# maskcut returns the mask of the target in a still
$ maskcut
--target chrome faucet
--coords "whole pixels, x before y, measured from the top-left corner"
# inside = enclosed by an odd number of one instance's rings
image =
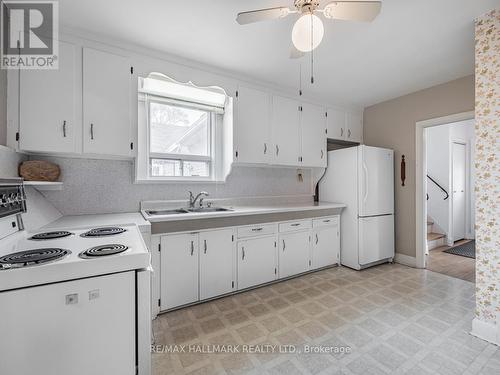
[[[191,190],[190,192],[189,190],[189,208],[195,208],[195,205],[197,201],[202,195],[207,196],[209,196],[209,193],[204,191],[201,192],[195,196],[194,195]]]

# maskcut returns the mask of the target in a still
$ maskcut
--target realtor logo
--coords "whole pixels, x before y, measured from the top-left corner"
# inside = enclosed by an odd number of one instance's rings
[[[2,69],[58,69],[58,1],[3,0],[1,4],[1,60],[0,64]]]

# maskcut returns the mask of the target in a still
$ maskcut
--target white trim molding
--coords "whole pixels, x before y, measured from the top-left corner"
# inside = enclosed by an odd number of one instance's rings
[[[426,167],[427,163],[426,156],[426,143],[424,133],[425,128],[441,125],[468,120],[474,119],[474,111],[465,112],[416,122],[416,190],[415,198],[416,202],[416,268],[426,268],[426,257],[427,217],[426,201],[425,196]]]
[[[417,261],[415,257],[412,257],[404,254],[398,253],[396,253],[395,256],[394,261],[397,263],[411,267],[416,268],[417,266]]]
[[[471,335],[479,338],[494,344],[500,347],[500,328],[498,324],[494,324],[488,323],[482,321],[475,317],[472,322],[472,326]]]

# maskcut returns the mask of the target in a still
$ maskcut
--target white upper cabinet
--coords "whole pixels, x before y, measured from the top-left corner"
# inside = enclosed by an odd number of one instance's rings
[[[131,97],[130,93],[131,85],[131,66],[128,58],[121,56],[84,47],[83,52],[83,147],[84,153],[119,156],[131,156],[131,144],[132,140],[131,127]]]
[[[301,135],[301,162],[304,167],[327,167],[327,148],[326,125],[326,113],[323,107],[305,103],[301,105],[300,119]]]
[[[272,101],[272,117],[271,126],[273,149],[273,163],[280,165],[290,165],[294,166],[299,164],[300,150],[300,127],[299,102],[295,100],[278,96],[273,96]]]
[[[346,140],[354,142],[362,143],[363,135],[363,119],[362,114],[354,113],[348,113],[346,118],[347,120],[347,131]]]
[[[234,132],[235,142],[235,161],[242,163],[267,163],[270,159],[272,152],[269,140],[270,96],[266,92],[241,86],[239,86],[237,97],[237,112],[235,120],[236,124]]]
[[[327,109],[327,137],[333,139],[341,140],[345,140],[346,134],[346,113],[343,111],[332,109]]]
[[[76,64],[76,50],[74,45],[59,41],[59,70],[22,70],[20,74],[20,95],[19,148],[24,151],[31,151],[61,153],[71,153],[76,151],[75,136],[79,129],[81,122],[76,120],[77,83],[78,79]]]

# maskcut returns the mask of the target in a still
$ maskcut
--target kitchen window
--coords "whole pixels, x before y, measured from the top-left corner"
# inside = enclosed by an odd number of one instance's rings
[[[226,116],[227,106],[232,104],[223,90],[217,87],[201,88],[189,83],[179,83],[159,73],[154,73],[145,78],[139,78],[138,106],[139,144],[137,159],[137,172],[136,181],[219,181],[221,176],[225,177],[223,155],[225,134],[230,122]]]
[[[214,113],[209,111],[172,104],[153,99],[148,101],[149,117],[148,115],[149,136],[150,172],[152,177],[210,177],[213,163],[212,152],[212,128]]]

